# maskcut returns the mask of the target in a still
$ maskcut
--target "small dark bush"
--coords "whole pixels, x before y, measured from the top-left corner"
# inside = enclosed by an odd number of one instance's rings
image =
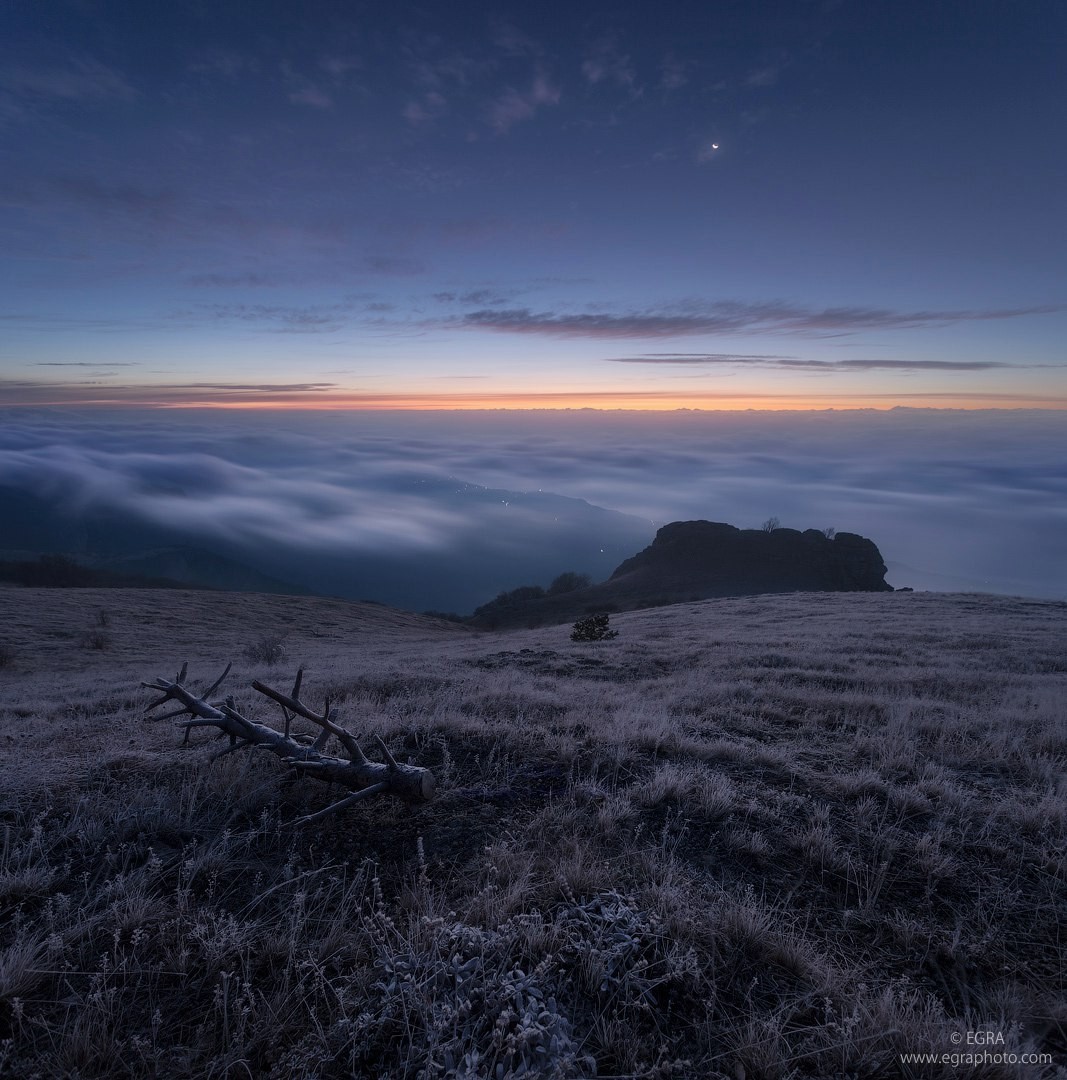
[[[105,651],[111,648],[112,642],[110,635],[100,628],[87,632],[84,638],[84,648],[100,651]]]
[[[263,663],[269,666],[279,663],[285,657],[285,652],[283,639],[276,635],[267,635],[250,644],[244,649],[244,655],[249,661]]]
[[[109,627],[111,619],[110,614],[106,609],[102,608],[98,610],[96,624],[98,627],[105,628]]]
[[[572,628],[571,640],[581,642],[610,640],[617,637],[618,632],[609,628],[609,614],[601,613],[577,620]]]

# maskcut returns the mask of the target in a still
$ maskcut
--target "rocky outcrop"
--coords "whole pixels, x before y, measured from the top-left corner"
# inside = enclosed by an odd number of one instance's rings
[[[531,626],[562,622],[592,612],[626,610],[720,597],[802,591],[893,591],[884,579],[887,570],[877,546],[868,538],[845,532],[829,537],[815,529],[741,530],[729,524],[705,521],[674,522],[659,529],[652,544],[618,566],[607,581],[558,596],[544,595],[513,604],[499,602],[516,594],[508,594],[477,610],[471,622],[486,627]]]
[[[883,578],[887,569],[874,542],[853,533],[838,533],[831,539],[819,531],[778,528],[771,531],[739,529],[726,523],[692,521],[671,523],[660,529],[651,545],[620,565],[608,580],[627,591],[685,593],[685,600],[699,593],[701,598],[782,591],[893,591]]]

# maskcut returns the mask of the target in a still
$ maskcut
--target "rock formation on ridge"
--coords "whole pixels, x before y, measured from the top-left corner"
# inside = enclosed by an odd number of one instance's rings
[[[705,521],[672,522],[660,529],[650,545],[618,566],[607,581],[563,594],[521,598],[522,589],[508,595],[523,602],[501,603],[502,597],[478,609],[471,620],[475,626],[496,627],[540,625],[559,622],[595,611],[618,611],[727,596],[804,591],[894,591],[885,581],[886,567],[874,541],[846,531],[830,537],[819,531],[776,528],[772,530],[740,529],[728,524]]]

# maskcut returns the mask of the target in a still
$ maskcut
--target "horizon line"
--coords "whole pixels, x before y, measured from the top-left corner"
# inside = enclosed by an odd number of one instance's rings
[[[1066,411],[1067,397],[1033,394],[925,392],[898,394],[841,395],[751,394],[687,396],[638,392],[574,393],[558,392],[468,395],[460,394],[351,394],[312,398],[305,394],[244,394],[186,397],[147,394],[143,397],[125,396],[30,396],[22,400],[0,401],[0,409],[65,408],[79,409],[216,410],[276,412],[632,412],[772,412],[873,411],[886,412],[896,409],[912,409],[954,411]]]

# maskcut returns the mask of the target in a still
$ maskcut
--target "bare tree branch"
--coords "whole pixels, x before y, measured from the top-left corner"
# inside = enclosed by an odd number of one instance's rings
[[[296,770],[349,789],[355,792],[319,812],[297,820],[296,825],[318,820],[374,794],[389,793],[412,802],[431,798],[435,789],[435,779],[428,769],[398,763],[381,739],[375,736],[386,762],[371,762],[360,748],[354,734],[333,721],[328,699],[320,714],[299,699],[304,669],[299,669],[290,695],[254,680],[252,687],[281,706],[285,723],[284,732],[250,719],[239,712],[232,697],[214,704],[206,699],[217,690],[231,669],[231,663],[201,696],[184,685],[189,670],[186,662],[173,682],[159,678],[141,685],[162,692],[162,696],[146,706],[145,713],[174,700],[180,707],[153,719],[175,719],[184,715],[185,741],[193,728],[213,727],[230,739],[230,745],[213,756],[212,761],[244,748],[269,750]],[[301,716],[323,729],[310,745],[306,744],[309,737],[289,734],[293,715]],[[348,758],[331,757],[322,753],[331,735],[336,738]]]

